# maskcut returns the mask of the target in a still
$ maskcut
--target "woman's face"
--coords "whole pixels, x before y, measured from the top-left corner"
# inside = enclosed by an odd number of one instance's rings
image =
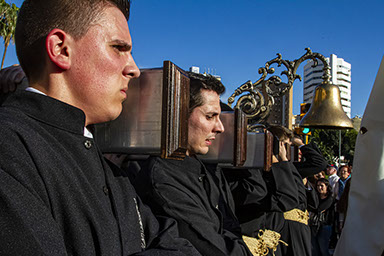
[[[322,182],[318,182],[317,185],[317,190],[319,194],[325,195],[327,192],[327,188],[326,184]]]
[[[348,168],[344,167],[342,169],[341,167],[340,174],[340,178],[342,178],[342,180],[346,180],[350,174],[348,170]]]

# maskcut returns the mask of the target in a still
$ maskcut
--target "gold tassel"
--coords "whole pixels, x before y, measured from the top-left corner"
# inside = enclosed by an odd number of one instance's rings
[[[274,256],[275,252],[279,243],[280,242],[286,246],[288,246],[288,244],[280,239],[281,235],[278,233],[274,231],[270,230],[259,230],[258,238],[249,237],[247,236],[243,236],[243,239],[250,250],[254,256],[264,256],[268,254],[271,248]]]

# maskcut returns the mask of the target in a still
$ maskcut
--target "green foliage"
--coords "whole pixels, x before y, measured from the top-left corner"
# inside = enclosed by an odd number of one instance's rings
[[[344,135],[342,131],[342,140],[341,155],[344,155],[346,160],[349,162],[353,162],[353,156],[354,156],[356,140],[358,133],[355,129],[352,129],[344,132],[346,133]]]
[[[312,132],[312,136],[310,136],[310,141],[315,141],[321,151],[328,162],[333,164],[338,161],[339,153],[339,130],[314,129]],[[352,163],[355,150],[355,146],[357,134],[357,130],[352,129],[348,130],[341,130],[341,155],[344,156],[346,161]]]
[[[0,0],[0,35],[4,40],[4,50],[1,68],[2,70],[4,63],[4,61],[7,49],[8,46],[11,41],[14,42],[14,38],[18,13],[19,9],[15,4],[11,4],[11,5],[7,3],[3,0]]]

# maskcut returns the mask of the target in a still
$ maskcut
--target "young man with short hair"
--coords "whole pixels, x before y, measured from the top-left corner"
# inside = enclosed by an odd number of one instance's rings
[[[202,255],[212,256],[229,255],[237,256],[244,255],[252,255],[242,239],[240,227],[237,219],[234,214],[234,204],[230,190],[221,170],[214,168],[208,168],[198,159],[197,155],[207,153],[217,134],[225,131],[220,119],[220,96],[224,91],[224,86],[216,78],[193,73],[189,73],[190,81],[190,109],[188,121],[188,138],[187,155],[184,160],[163,159],[159,157],[151,157],[148,162],[139,173],[134,183],[135,188],[140,196],[151,208],[157,214],[171,217],[177,220],[179,229],[180,235],[190,241]]]
[[[188,241],[178,238],[175,220],[166,219],[160,224],[148,207],[142,204],[128,179],[121,170],[108,166],[86,126],[93,124],[113,120],[120,114],[130,80],[139,76],[139,71],[131,55],[132,43],[127,23],[130,3],[123,0],[25,0],[20,10],[16,31],[16,48],[20,63],[28,78],[30,87],[25,91],[17,91],[4,102],[0,111],[0,255],[199,255]]]

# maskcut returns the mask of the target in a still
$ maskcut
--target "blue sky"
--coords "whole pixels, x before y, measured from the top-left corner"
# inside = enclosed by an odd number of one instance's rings
[[[131,15],[129,23],[134,45],[134,56],[139,68],[161,67],[164,60],[169,60],[186,70],[191,66],[199,66],[201,71],[210,71],[222,77],[222,81],[227,89],[223,97],[224,100],[240,85],[248,80],[255,81],[259,79],[258,69],[268,61],[276,57],[276,53],[281,53],[283,58],[292,61],[304,55],[306,46],[327,57],[334,54],[352,64],[352,116],[363,115],[366,104],[384,52],[384,20],[383,15],[384,1],[380,0],[239,0],[162,0],[132,0]],[[299,105],[302,101],[302,83],[298,79],[294,84],[294,114],[299,113]],[[13,44],[8,50],[5,65],[17,63]],[[21,0],[6,0],[20,6]],[[298,74],[302,74],[305,62],[298,69]],[[0,51],[3,52],[3,44],[0,44]]]

